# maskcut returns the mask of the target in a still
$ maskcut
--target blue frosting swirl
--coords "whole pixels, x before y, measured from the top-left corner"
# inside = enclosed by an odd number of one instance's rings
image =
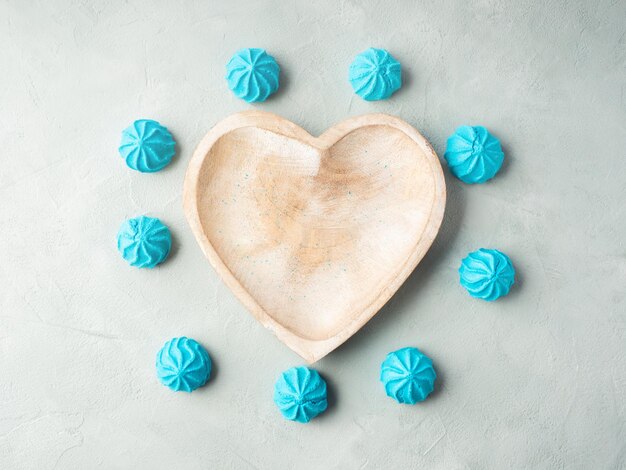
[[[157,375],[161,383],[174,391],[180,391],[191,392],[206,383],[210,375],[212,363],[209,355],[205,348],[196,341],[186,337],[181,337],[172,339],[165,344],[158,353],[156,359],[156,365]]]
[[[274,401],[282,414],[287,419],[303,423],[307,423],[313,418],[326,410],[327,406],[327,390],[326,383],[321,377],[317,371],[306,367],[295,367],[283,372],[275,384]]]
[[[381,366],[381,374],[380,378],[384,385],[387,395],[400,403],[413,404],[423,401],[433,391],[436,373],[433,367],[432,360],[417,349],[412,347],[406,347],[388,354]]]
[[[508,256],[497,250],[482,248],[470,254],[463,260],[459,269],[461,285],[465,288],[472,297],[479,298],[489,301],[494,301],[500,297],[508,294],[511,287],[514,283],[515,275],[515,270],[511,261]]]
[[[279,80],[280,68],[275,59],[263,49],[255,48],[246,48],[236,52],[229,61],[226,66],[227,72],[226,77],[229,87],[237,97],[248,102],[264,102],[269,96],[277,91],[279,86]]]
[[[402,83],[401,76],[401,64],[387,51],[383,49],[370,48],[358,55],[357,55],[350,67],[349,72],[349,80],[355,92],[364,99],[368,101],[380,100],[388,98],[401,87]]]
[[[464,182],[470,184],[483,183],[494,177],[501,168],[504,158],[504,154],[499,140],[488,132],[486,128],[479,126],[461,126],[448,138],[446,151],[444,156],[451,171],[455,176]]]
[[[175,142],[168,129],[157,122],[158,121],[142,119],[136,121],[122,132],[122,137],[119,149],[120,154],[125,160],[127,165],[131,168],[138,171],[149,173],[159,171],[169,164],[175,154]]]
[[[171,233],[167,226],[162,223],[159,219],[145,216],[136,217],[125,221],[120,228],[117,235],[117,247],[123,258],[132,266],[143,268],[153,268],[167,258],[171,248]]]

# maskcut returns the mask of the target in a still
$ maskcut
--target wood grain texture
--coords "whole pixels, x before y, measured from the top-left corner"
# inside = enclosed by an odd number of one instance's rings
[[[258,111],[250,111],[233,115],[219,122],[203,139],[194,153],[185,177],[184,192],[185,213],[195,236],[207,258],[233,292],[259,321],[308,362],[315,362],[340,345],[363,326],[393,295],[427,252],[440,228],[445,206],[445,183],[439,160],[429,143],[410,124],[389,115],[372,114],[351,118],[332,127],[319,137],[314,137],[293,123],[276,115]]]

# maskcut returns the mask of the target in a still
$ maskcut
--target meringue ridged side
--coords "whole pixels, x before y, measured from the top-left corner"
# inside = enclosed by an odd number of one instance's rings
[[[226,68],[227,69],[226,78],[230,89],[237,97],[248,102],[263,102],[271,95],[277,91],[279,87],[279,82],[280,68],[276,60],[263,49],[255,48],[248,48],[237,51],[228,62]]]
[[[505,254],[497,250],[482,248],[474,252],[469,253],[467,257],[463,259],[459,271],[461,284],[472,297],[479,298],[488,301],[493,301],[508,294],[515,281],[515,270],[509,257]]]
[[[416,348],[412,347],[406,347],[388,354],[381,366],[381,372],[380,379],[383,383],[388,396],[403,404],[413,404],[423,401],[433,391],[436,375],[432,360]]]
[[[159,171],[170,163],[175,154],[175,142],[170,132],[157,121],[144,119],[136,121],[122,132],[122,137],[119,149],[119,153],[125,160],[127,165],[131,168],[138,171],[148,173]]]
[[[389,98],[392,94],[400,88],[402,84],[401,71],[401,64],[387,51],[383,49],[370,48],[358,55],[357,55],[350,67],[349,72],[349,80],[354,91],[365,100],[370,101],[380,100]]]
[[[306,367],[295,367],[283,372],[275,384],[274,397],[274,401],[282,414],[286,419],[303,423],[307,423],[313,418],[325,411],[327,407],[327,388],[326,383],[316,370],[310,369]]]
[[[124,221],[117,234],[117,247],[123,258],[132,266],[142,268],[152,268],[165,261],[170,252],[172,240],[169,228],[158,219],[145,216],[142,216]]]
[[[462,126],[457,128],[454,134],[448,138],[444,157],[452,173],[463,182],[470,184],[484,183],[494,177],[500,169],[504,160],[504,154],[501,147],[500,141],[481,126]]]
[[[205,348],[196,341],[186,337],[181,337],[172,339],[165,344],[158,353],[156,359],[156,365],[157,375],[161,383],[174,391],[179,391],[190,392],[202,386],[206,383],[210,376],[212,363],[209,355]]]

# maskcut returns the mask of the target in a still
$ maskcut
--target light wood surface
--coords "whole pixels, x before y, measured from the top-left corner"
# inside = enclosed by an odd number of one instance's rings
[[[445,183],[439,160],[429,143],[411,126],[398,118],[382,114],[370,114],[348,119],[334,126],[316,138],[288,120],[266,112],[248,111],[227,117],[210,130],[196,149],[188,168],[184,185],[184,205],[186,217],[203,252],[224,281],[251,313],[283,342],[311,364],[336,348],[362,327],[393,295],[425,255],[439,230],[445,207]]]

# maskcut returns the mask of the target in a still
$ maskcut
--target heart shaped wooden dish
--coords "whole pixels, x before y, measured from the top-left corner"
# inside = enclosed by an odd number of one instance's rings
[[[309,363],[315,362],[339,346],[363,326],[388,300],[407,278],[429,249],[440,227],[445,207],[445,181],[439,160],[429,143],[410,124],[389,115],[373,114],[350,118],[334,126],[316,138],[293,123],[276,115],[258,111],[250,111],[233,115],[219,122],[202,140],[191,159],[184,183],[184,207],[187,219],[202,250],[216,271],[254,317]]]

